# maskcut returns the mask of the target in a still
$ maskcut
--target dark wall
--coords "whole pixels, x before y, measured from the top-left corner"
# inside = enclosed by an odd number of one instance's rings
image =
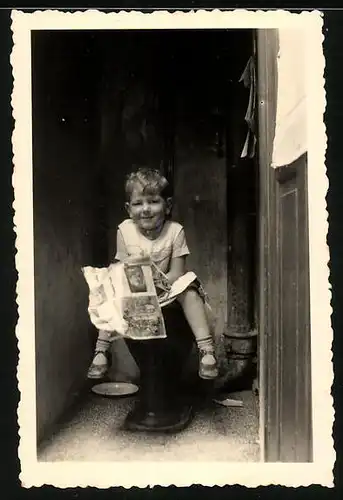
[[[246,215],[249,209],[242,201],[250,196],[251,186],[251,173],[240,158],[247,130],[244,118],[248,102],[248,91],[239,80],[252,52],[251,31],[238,31],[232,32],[199,32],[192,34],[184,34],[180,37],[177,58],[182,61],[182,71],[176,71],[176,101],[175,182],[175,214],[185,227],[191,252],[189,263],[203,282],[208,294],[216,320],[215,335],[219,358],[225,363],[226,355],[222,336],[239,326],[230,311],[240,312],[238,322],[247,322],[247,310],[251,300],[250,291],[245,285],[245,280],[232,280],[233,276],[249,275],[247,263],[252,247],[248,247]],[[233,231],[237,226],[240,231]]]
[[[101,33],[97,40],[98,57],[101,62],[101,85],[99,94],[100,102],[99,110],[101,117],[101,148],[100,161],[107,203],[107,212],[109,260],[113,259],[115,252],[117,226],[127,215],[125,208],[124,184],[126,175],[139,166],[145,165],[154,168],[160,168],[163,161],[164,134],[160,110],[161,103],[160,86],[161,75],[160,70],[161,59],[157,50],[157,36],[151,32],[130,31],[132,32],[117,32]]]
[[[73,400],[76,394],[82,386],[90,359],[94,337],[87,313],[88,291],[81,272],[81,266],[96,263],[97,258],[93,250],[98,228],[94,223],[97,203],[96,175],[97,145],[96,101],[96,68],[92,48],[92,38],[88,35],[65,34],[61,36],[58,32],[36,32],[32,36],[33,140],[34,249],[35,267],[35,305],[37,412],[37,426],[38,438],[42,437],[51,424],[55,422]]]

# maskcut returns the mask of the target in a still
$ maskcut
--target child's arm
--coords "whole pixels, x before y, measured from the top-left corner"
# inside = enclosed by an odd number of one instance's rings
[[[173,243],[173,252],[169,271],[166,275],[170,283],[172,284],[186,272],[186,258],[189,253],[188,247],[186,241],[185,232],[182,227]]]
[[[117,245],[116,253],[114,258],[114,262],[118,262],[125,260],[128,256],[128,254],[124,240],[120,230],[119,228],[117,231]]]
[[[169,272],[166,275],[170,283],[172,284],[180,277],[185,274],[186,262],[186,255],[179,257],[175,257],[171,259],[171,264]]]

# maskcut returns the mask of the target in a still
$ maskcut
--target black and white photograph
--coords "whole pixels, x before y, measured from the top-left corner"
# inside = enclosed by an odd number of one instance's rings
[[[19,362],[18,366],[21,481],[24,487],[51,485],[61,487],[84,486],[221,485],[227,484],[305,486],[313,483],[332,486],[335,455],[332,438],[333,425],[330,302],[327,232],[324,110],[325,106],[322,16],[320,12],[225,11],[103,13],[92,10],[75,13],[52,11],[12,12],[13,50],[13,174],[16,245]],[[115,264],[118,279],[111,279],[111,295],[98,296]],[[127,334],[127,310],[136,333],[133,339]],[[142,315],[138,310],[138,300],[148,300]],[[122,293],[125,275],[130,286]],[[140,262],[149,268],[149,275],[144,274]]]

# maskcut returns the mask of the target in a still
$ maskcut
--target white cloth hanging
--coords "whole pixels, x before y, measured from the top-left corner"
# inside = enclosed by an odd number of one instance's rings
[[[306,93],[305,66],[309,61],[306,60],[305,53],[306,34],[303,29],[279,29],[279,50],[277,62],[278,75],[277,96],[276,123],[275,134],[273,146],[272,163],[273,168],[291,164],[303,154],[307,151],[307,98]]]

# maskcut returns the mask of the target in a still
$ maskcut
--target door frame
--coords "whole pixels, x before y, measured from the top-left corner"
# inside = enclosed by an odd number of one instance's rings
[[[265,412],[266,393],[269,389],[266,377],[266,335],[275,320],[269,306],[274,292],[273,282],[270,278],[271,270],[275,268],[275,256],[269,251],[271,238],[275,232],[276,205],[275,188],[271,175],[271,169],[273,145],[275,130],[276,104],[277,98],[277,55],[279,46],[277,29],[257,29],[254,38],[256,49],[257,69],[258,137],[259,205],[258,209],[259,217],[258,222],[259,226],[258,237],[259,241],[258,260],[258,294],[259,326],[258,330],[259,340],[259,428],[260,458],[262,462],[266,462],[266,435],[268,431],[268,423]]]

